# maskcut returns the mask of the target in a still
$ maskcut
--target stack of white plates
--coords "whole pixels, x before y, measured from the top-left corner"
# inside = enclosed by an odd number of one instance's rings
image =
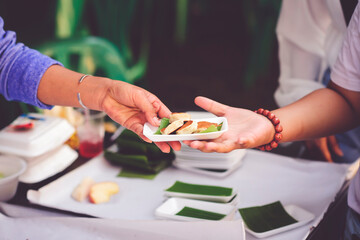
[[[61,118],[48,116],[42,114],[30,113],[29,114],[20,116],[16,119],[7,127],[0,131],[0,153],[4,153],[8,155],[14,155],[25,159],[27,163],[27,169],[24,174],[20,177],[20,181],[29,184],[35,183],[41,181],[62,171],[77,159],[78,153],[68,146],[64,144],[73,134],[75,131],[74,127],[66,120]],[[16,131],[12,126],[26,123],[33,123],[33,128],[21,131]]]
[[[169,219],[183,221],[208,220],[233,220],[237,211],[237,204],[239,200],[237,189],[226,187],[207,185],[202,185],[177,181],[172,186],[164,191],[164,194],[167,199],[164,203],[155,210],[155,217],[162,219]],[[183,214],[179,213],[185,208],[190,208],[196,211],[204,211],[213,214],[219,214],[223,217],[216,219],[208,218],[203,215]]]
[[[246,150],[241,149],[233,151],[229,153],[205,153],[195,149],[193,149],[185,145],[183,145],[180,151],[175,152],[176,158],[173,165],[181,169],[204,174],[211,176],[220,177],[224,177],[228,175],[241,166],[243,158],[246,152]]]

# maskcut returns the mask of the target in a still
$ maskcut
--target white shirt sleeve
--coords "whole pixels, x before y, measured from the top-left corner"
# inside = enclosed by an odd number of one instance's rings
[[[313,91],[324,87],[321,81],[324,72],[329,65],[327,60],[325,51],[326,37],[326,30],[320,27],[314,19],[311,6],[307,0],[283,0],[282,6],[276,29],[279,46],[279,58],[280,70],[279,85],[274,95],[275,100],[280,107],[287,105],[294,102]],[[330,14],[324,14],[319,17],[331,24]],[[327,13],[328,11],[326,4],[320,5],[321,9],[317,9],[318,12]]]
[[[338,85],[346,89],[359,92],[360,90],[360,24],[360,8],[359,4],[358,4],[351,19],[343,44],[341,51],[334,66],[331,76],[332,81]]]

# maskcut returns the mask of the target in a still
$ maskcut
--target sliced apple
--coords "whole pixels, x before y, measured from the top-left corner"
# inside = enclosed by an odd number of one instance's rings
[[[111,196],[119,192],[119,187],[117,183],[113,182],[100,182],[91,186],[90,190],[89,197],[90,202],[95,203],[95,204],[104,203],[109,201]]]
[[[88,196],[90,191],[91,186],[95,183],[90,177],[85,177],[81,182],[74,190],[72,193],[72,197],[77,201],[81,202],[85,200]]]

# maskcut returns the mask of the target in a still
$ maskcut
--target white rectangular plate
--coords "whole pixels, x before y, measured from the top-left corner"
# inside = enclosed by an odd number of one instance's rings
[[[211,168],[204,169],[204,168],[193,167],[186,164],[180,163],[175,160],[172,165],[178,168],[191,172],[203,175],[219,178],[224,178],[228,176],[232,173],[236,171],[242,164],[242,160],[238,161],[235,165],[228,169],[226,169],[222,171],[216,171],[206,170]]]
[[[232,158],[226,159],[219,158],[217,159],[213,159],[206,157],[206,153],[204,153],[203,157],[199,156],[192,158],[184,158],[180,156],[175,151],[176,158],[175,162],[185,166],[193,167],[197,168],[212,169],[219,169],[226,170],[231,169],[234,167],[239,166],[238,162],[241,162],[247,150],[241,149],[238,150],[234,150],[235,155],[232,155]]]
[[[249,233],[258,238],[263,238],[267,237],[287,231],[301,226],[305,224],[314,219],[314,214],[303,209],[298,206],[294,205],[288,205],[284,207],[287,213],[297,220],[298,222],[279,228],[264,232],[260,233],[255,232],[249,229],[245,223],[245,228]]]
[[[170,219],[184,221],[192,221],[196,220],[209,221],[211,220],[192,218],[194,217],[190,217],[175,215],[182,210],[185,206],[202,210],[207,211],[213,212],[226,215],[222,220],[233,220],[236,212],[236,206],[225,204],[208,202],[196,200],[179,198],[169,198],[159,207],[155,211],[156,217],[166,219]]]
[[[221,130],[216,132],[204,133],[184,134],[176,135],[178,134],[170,135],[161,135],[153,134],[157,131],[157,127],[153,126],[149,123],[145,123],[143,131],[143,133],[146,137],[155,142],[166,142],[173,141],[194,140],[206,140],[218,138],[220,136],[225,132],[228,130],[228,123],[226,118],[224,117],[216,117],[214,118],[210,118],[196,119],[196,121],[206,121],[216,123],[218,124],[223,123]]]

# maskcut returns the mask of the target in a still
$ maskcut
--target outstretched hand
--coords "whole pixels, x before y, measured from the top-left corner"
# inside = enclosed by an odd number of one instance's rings
[[[325,137],[312,140],[309,140],[305,142],[307,147],[310,151],[320,151],[321,154],[324,159],[329,162],[333,162],[333,161],[331,153],[335,153],[338,156],[343,156],[343,153],[338,144],[336,139],[334,135],[326,137]]]
[[[228,121],[229,130],[216,139],[208,141],[185,141],[183,142],[193,148],[198,149],[204,152],[217,152],[224,153],[229,152],[235,149],[246,148],[253,148],[267,143],[271,141],[274,135],[274,128],[271,122],[265,117],[246,109],[236,108],[225,105],[204,97],[197,97],[195,100],[195,104],[207,111],[212,113],[220,117],[226,117]]]
[[[171,112],[156,96],[141,88],[121,81],[112,81],[111,85],[109,86],[101,104],[103,111],[111,118],[118,123],[139,135],[144,141],[151,142],[151,141],[143,135],[143,126],[146,122],[150,122],[153,126],[158,126],[160,122],[159,118],[168,117]],[[181,147],[180,142],[159,142],[155,144],[164,152],[169,152],[170,150],[169,144],[174,150],[180,150]]]

